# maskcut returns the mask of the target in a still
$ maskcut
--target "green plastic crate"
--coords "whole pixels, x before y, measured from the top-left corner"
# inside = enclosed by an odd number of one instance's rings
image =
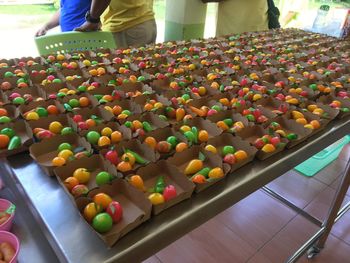
[[[99,31],[95,32],[68,32],[43,36],[35,38],[35,42],[40,55],[56,54],[61,53],[69,53],[78,51],[93,50],[102,48],[106,48],[115,49],[116,47],[115,41],[112,33]]]
[[[339,155],[343,147],[350,142],[350,135],[348,135],[343,138],[335,143],[324,149],[315,155],[311,157],[299,165],[294,168],[295,170],[304,175],[310,177],[314,176],[317,173],[323,169],[335,160]]]

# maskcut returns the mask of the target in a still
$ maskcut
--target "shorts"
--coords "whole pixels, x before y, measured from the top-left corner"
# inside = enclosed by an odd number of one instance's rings
[[[156,23],[154,19],[152,19],[122,31],[118,32],[113,32],[114,38],[118,49],[119,48],[126,48],[130,46],[141,46],[143,45],[155,43],[157,34],[157,28]]]

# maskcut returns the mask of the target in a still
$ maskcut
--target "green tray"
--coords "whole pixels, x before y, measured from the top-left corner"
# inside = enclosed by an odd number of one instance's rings
[[[115,49],[116,47],[115,41],[112,32],[104,32],[100,31],[96,32],[75,32],[68,32],[43,36],[35,38],[35,42],[40,55],[46,55],[50,54],[67,53],[79,51],[90,50],[95,50],[101,48],[106,48]]]
[[[311,157],[299,165],[294,168],[295,170],[304,175],[310,177],[314,176],[317,173],[323,169],[331,163],[337,158],[341,151],[344,146],[350,142],[350,135],[345,136],[345,137],[326,148],[321,151],[315,155]]]

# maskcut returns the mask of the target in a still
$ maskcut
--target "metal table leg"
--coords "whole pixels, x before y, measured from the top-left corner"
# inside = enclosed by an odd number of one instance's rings
[[[345,197],[346,193],[349,188],[350,184],[350,160],[348,160],[341,183],[338,187],[337,192],[333,201],[326,220],[323,225],[325,229],[315,245],[308,251],[308,258],[312,258],[313,256],[318,254],[320,250],[324,247],[325,243],[327,240],[333,226],[337,217],[338,212]]]
[[[344,199],[347,191],[350,185],[350,158],[347,163],[344,171],[342,176],[342,180],[338,188],[333,200],[329,211],[325,221],[322,225],[321,229],[302,246],[293,256],[289,258],[286,262],[290,263],[295,262],[299,258],[307,251],[308,258],[311,258],[318,254],[324,246],[327,240],[333,226],[350,208],[350,202],[345,205],[341,210],[339,210]],[[350,145],[346,145],[344,149],[346,150],[350,150]]]

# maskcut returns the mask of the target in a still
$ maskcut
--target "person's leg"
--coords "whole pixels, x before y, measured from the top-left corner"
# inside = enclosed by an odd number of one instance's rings
[[[118,48],[125,48],[129,46],[138,46],[155,43],[157,34],[157,29],[155,20],[150,20],[137,25],[120,32],[114,33],[115,40]]]

